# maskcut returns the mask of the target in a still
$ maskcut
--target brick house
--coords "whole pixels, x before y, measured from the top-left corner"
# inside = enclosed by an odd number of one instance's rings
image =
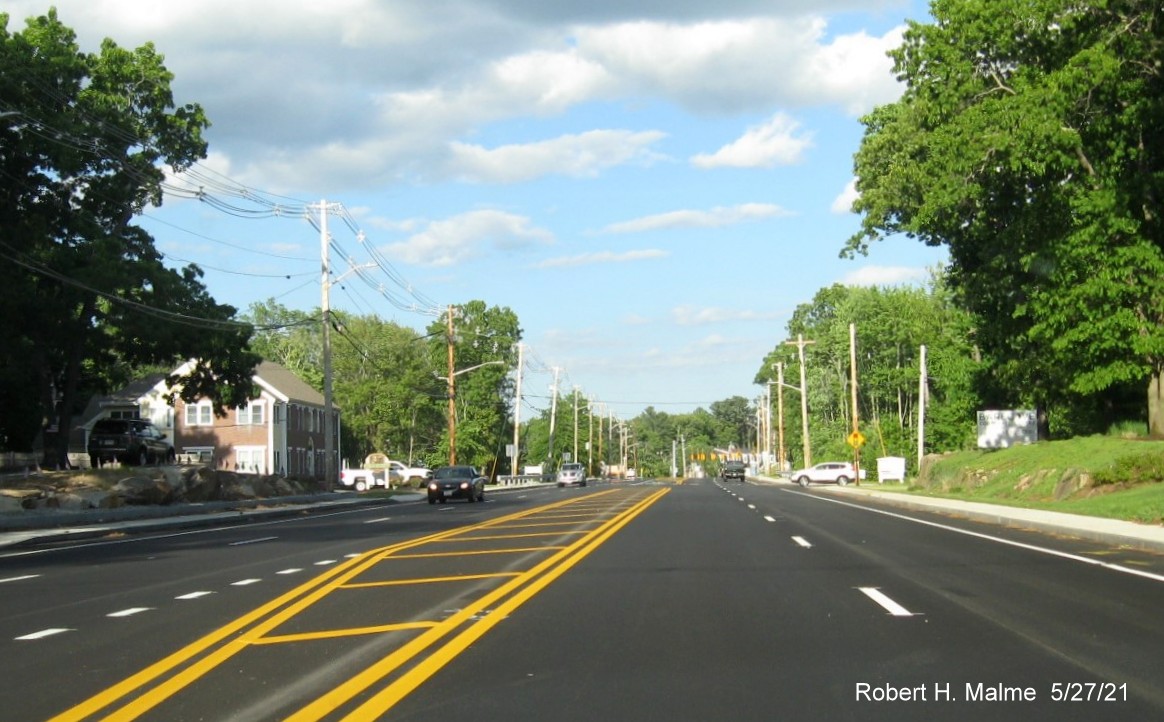
[[[324,396],[283,366],[264,360],[256,369],[253,378],[259,393],[243,407],[228,410],[225,417],[216,416],[211,401],[206,399],[189,404],[178,398],[172,408],[164,399],[168,390],[163,377],[144,379],[111,396],[94,400],[85,414],[86,422],[82,427],[84,439],[97,419],[112,416],[130,416],[150,419],[171,439],[179,461],[199,462],[245,473],[273,473],[302,480],[322,479],[325,467]],[[334,408],[335,468],[339,468],[340,411]],[[184,364],[174,372],[180,375],[188,370]]]

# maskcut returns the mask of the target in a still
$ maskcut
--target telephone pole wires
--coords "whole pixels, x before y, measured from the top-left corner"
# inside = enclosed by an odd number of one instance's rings
[[[805,341],[802,334],[798,334],[797,341],[786,341],[785,345],[796,345],[798,349],[800,372],[801,411],[802,419],[802,438],[804,461],[803,466],[808,467],[812,465],[811,458],[811,447],[809,434],[807,390],[805,356],[805,346],[815,343],[815,341]]]

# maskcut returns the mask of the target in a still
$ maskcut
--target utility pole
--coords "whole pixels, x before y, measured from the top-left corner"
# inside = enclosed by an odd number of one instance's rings
[[[592,475],[594,433],[593,423],[594,421],[594,402],[588,399],[587,405],[588,417],[589,421],[588,426],[587,463],[587,477]]]
[[[517,345],[518,353],[518,359],[516,385],[516,392],[514,414],[514,427],[513,450],[511,469],[511,475],[516,478],[519,474],[520,440],[520,423],[522,375],[523,369],[523,344],[519,342]]]
[[[783,362],[777,362],[776,367],[777,367],[778,425],[778,455],[779,473],[784,473],[786,464],[786,457],[784,433],[783,402],[783,389],[784,385]]]
[[[574,419],[573,446],[573,450],[572,461],[577,462],[579,458],[578,449],[578,423],[579,403],[578,405],[580,387],[577,385],[573,385],[573,415]]]
[[[805,346],[815,343],[815,341],[805,341],[802,334],[798,334],[797,341],[785,341],[786,345],[796,345],[798,349],[800,372],[801,411],[802,419],[802,438],[804,461],[804,467],[812,466],[811,457],[811,447],[809,435],[805,355],[804,350]]]
[[[851,393],[853,438],[859,438],[858,398],[857,381],[856,327],[854,323],[850,323],[849,328],[850,336]],[[860,457],[861,443],[853,443],[854,457],[855,484],[860,485]]]
[[[332,491],[337,480],[336,461],[336,442],[332,380],[332,366],[330,336],[332,322],[330,307],[330,292],[329,237],[327,227],[327,221],[330,208],[326,200],[321,200],[319,205],[321,249],[321,292],[324,398],[324,490]]]
[[[554,460],[554,438],[556,419],[556,413],[558,390],[558,380],[561,367],[553,367],[554,382],[552,388],[552,395],[551,410],[548,451],[551,470],[553,470]]]
[[[449,465],[456,465],[456,436],[455,405],[455,365],[454,342],[454,307],[449,304],[447,318],[447,336],[448,378],[447,382],[448,404]]]
[[[926,354],[926,347],[923,343],[920,347],[919,397],[918,412],[917,455],[917,472],[920,476],[922,461],[925,453],[924,432],[926,403],[928,395],[928,386]]]

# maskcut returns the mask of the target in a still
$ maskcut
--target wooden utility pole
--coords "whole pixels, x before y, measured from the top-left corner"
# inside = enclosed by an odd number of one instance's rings
[[[447,382],[448,404],[449,465],[456,465],[456,435],[455,390],[455,365],[454,342],[454,308],[451,304],[448,308],[447,321],[448,375]]]
[[[811,447],[809,433],[807,401],[807,391],[805,357],[804,349],[806,345],[814,344],[815,341],[805,341],[802,334],[798,334],[797,341],[786,341],[785,345],[797,345],[800,369],[800,382],[802,429],[802,437],[804,460],[803,466],[807,468],[812,465],[811,458]]]
[[[861,448],[858,412],[857,365],[856,342],[856,332],[855,323],[849,323],[850,337],[851,394],[852,416],[852,434],[854,454],[854,460],[855,484],[860,485],[860,464]]]
[[[511,469],[511,476],[516,477],[520,474],[519,469],[520,445],[520,418],[522,387],[523,357],[524,346],[520,342],[517,344],[518,352],[518,360],[516,384],[516,391],[514,415],[514,427],[513,450]]]
[[[917,447],[917,472],[920,476],[922,461],[925,453],[924,432],[926,405],[928,393],[928,386],[926,352],[926,346],[921,344],[920,349],[919,389]]]
[[[786,457],[784,433],[783,400],[783,389],[784,383],[783,366],[783,362],[777,362],[777,375],[778,417],[778,453],[779,473],[784,473],[786,464]]]

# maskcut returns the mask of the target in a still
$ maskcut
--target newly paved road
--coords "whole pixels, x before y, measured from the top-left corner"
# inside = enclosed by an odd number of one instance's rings
[[[492,494],[486,504],[397,505],[189,533],[108,540],[0,555],[0,671],[5,676],[5,719],[112,719],[689,720],[1095,720],[1164,718],[1164,686],[1157,671],[1164,643],[1164,565],[1156,555],[840,500],[824,491],[703,480],[677,485],[611,485]]]

